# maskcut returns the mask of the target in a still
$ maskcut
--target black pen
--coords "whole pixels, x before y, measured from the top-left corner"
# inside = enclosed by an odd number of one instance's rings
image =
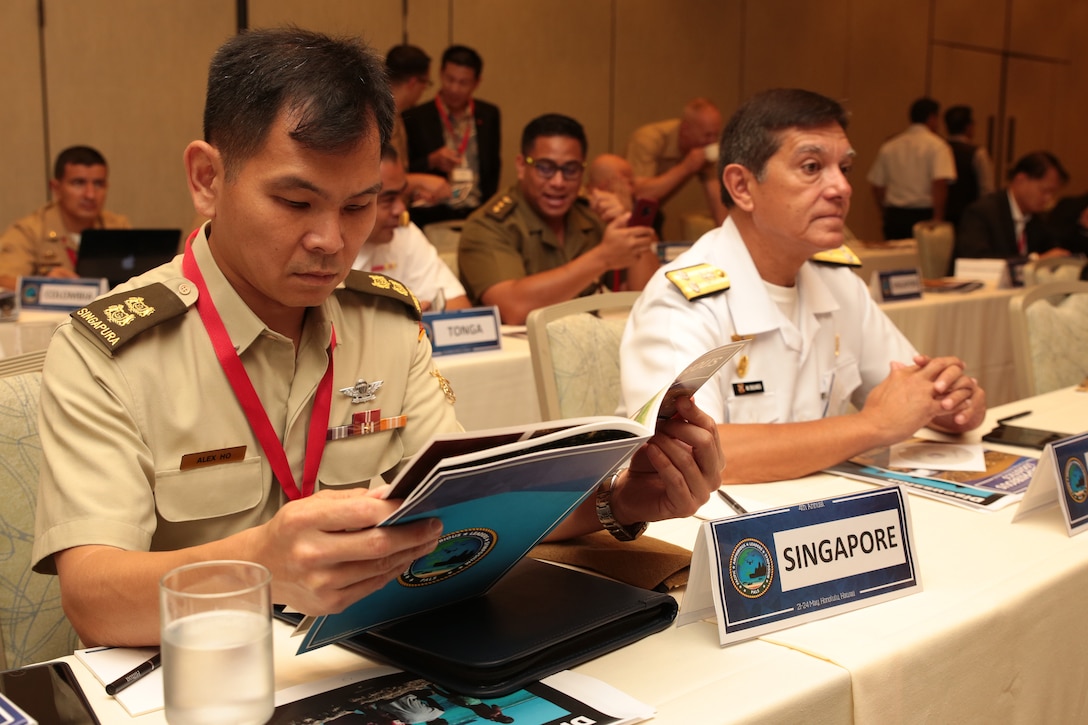
[[[1013,420],[1030,415],[1033,411],[1028,410],[998,420],[997,423],[1000,424],[1004,424],[1009,421]]]
[[[736,514],[744,514],[748,513],[744,507],[732,497],[724,491],[718,488],[717,493],[731,509],[733,509]]]
[[[105,686],[105,690],[107,695],[113,696],[125,689],[132,684],[159,668],[161,664],[161,653],[156,653],[155,655],[121,677]]]

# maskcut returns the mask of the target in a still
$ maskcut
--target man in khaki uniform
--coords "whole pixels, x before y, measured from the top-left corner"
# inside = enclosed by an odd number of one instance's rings
[[[338,611],[384,585],[434,546],[442,528],[437,519],[375,529],[399,504],[366,487],[372,476],[390,474],[435,433],[457,429],[449,387],[432,365],[429,343],[421,333],[418,304],[409,291],[385,276],[350,272],[351,263],[374,226],[381,145],[389,137],[394,109],[377,58],[358,41],[338,41],[305,30],[250,31],[228,40],[213,57],[205,116],[206,140],[192,141],[183,154],[194,207],[210,221],[191,237],[184,257],[150,271],[78,311],[56,332],[46,360],[42,396],[42,469],[34,554],[36,571],[58,573],[67,616],[86,644],[147,645],[159,642],[157,581],[177,565],[216,559],[254,560],[272,570],[272,599],[313,615]],[[609,488],[613,528],[693,512],[720,482],[721,456],[713,423],[687,401]],[[560,534],[575,535],[601,528],[591,499],[562,525]]]
[[[504,324],[523,324],[530,310],[595,292],[607,271],[626,270],[631,289],[640,289],[658,266],[652,248],[655,233],[648,227],[626,227],[629,213],[618,214],[605,226],[579,195],[586,155],[586,138],[580,123],[560,114],[547,114],[531,121],[522,134],[522,153],[516,158],[518,183],[474,212],[463,228],[458,251],[458,264],[463,283],[471,299],[483,305],[497,305]]]
[[[56,159],[53,178],[50,182],[53,201],[14,223],[0,237],[0,287],[14,289],[19,276],[75,277],[75,262],[78,252],[80,233],[89,228],[125,229],[131,227],[127,217],[104,210],[108,186],[108,168],[104,157],[95,149],[83,145],[63,150]]]

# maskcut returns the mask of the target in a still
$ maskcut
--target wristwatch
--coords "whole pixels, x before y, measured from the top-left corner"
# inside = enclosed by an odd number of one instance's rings
[[[597,516],[603,528],[619,541],[632,541],[638,538],[644,533],[648,525],[645,521],[625,526],[621,525],[614,517],[611,506],[611,496],[617,478],[624,469],[620,469],[615,472],[608,483],[600,486],[597,491],[595,504]]]

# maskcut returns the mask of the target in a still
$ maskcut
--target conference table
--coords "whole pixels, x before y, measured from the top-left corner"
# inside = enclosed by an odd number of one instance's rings
[[[908,496],[922,589],[914,594],[724,647],[719,646],[716,625],[707,620],[669,629],[575,668],[655,707],[659,723],[743,723],[1088,722],[1088,640],[1083,631],[1084,592],[1088,590],[1088,536],[1068,537],[1056,505],[1012,523],[1015,505],[997,512],[980,513],[912,495]],[[333,645],[298,657],[285,625],[276,623],[275,664],[277,690],[372,666],[376,664]],[[1088,394],[1069,388],[991,409],[984,431],[1001,417],[1031,410],[1019,424],[1068,432],[1088,431]],[[824,473],[795,480],[728,488],[731,494],[753,511],[870,489],[866,484]],[[131,719],[73,655],[67,658],[104,723],[163,723],[161,710]],[[648,535],[691,548],[702,520],[731,515],[715,496],[694,518],[653,523]]]
[[[854,270],[866,284],[870,283],[873,273],[906,270],[916,270],[920,268],[920,261],[917,242],[912,239],[878,242],[849,241],[848,245],[861,261],[861,266]]]

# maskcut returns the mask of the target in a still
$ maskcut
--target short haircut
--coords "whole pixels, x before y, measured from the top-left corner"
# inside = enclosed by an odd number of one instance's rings
[[[1019,158],[1015,164],[1008,172],[1008,179],[1012,180],[1015,176],[1021,173],[1034,180],[1042,179],[1052,169],[1056,170],[1063,184],[1068,183],[1069,175],[1056,156],[1049,152],[1040,150],[1029,153]]]
[[[382,145],[381,152],[381,161],[386,161],[395,162],[399,161],[399,154],[396,148],[390,143],[387,142]]]
[[[961,135],[966,133],[968,128],[973,122],[973,115],[971,107],[963,105],[949,107],[944,115],[944,119],[947,132],[950,135]]]
[[[583,157],[585,157],[588,145],[584,129],[580,123],[572,118],[561,114],[552,113],[539,116],[528,123],[523,131],[521,139],[521,151],[523,155],[528,155],[537,138],[558,136],[571,138],[579,142]]]
[[[720,179],[727,164],[738,164],[748,169],[761,181],[764,176],[767,162],[781,147],[781,132],[792,128],[811,129],[835,123],[845,130],[848,124],[848,116],[841,103],[817,93],[801,89],[772,89],[757,94],[741,105],[729,120],[724,130],[720,146],[718,173]],[[723,185],[721,195],[724,204],[731,208],[736,204]]]
[[[913,102],[910,108],[909,116],[911,123],[926,123],[930,117],[939,113],[940,106],[938,102],[928,97],[924,97],[918,99]]]
[[[483,62],[481,56],[473,49],[467,46],[461,45],[452,45],[446,49],[443,53],[440,66],[445,67],[448,63],[471,68],[474,72],[477,79],[481,76]]]
[[[246,31],[230,39],[216,51],[210,66],[204,117],[204,138],[222,154],[228,178],[261,148],[275,119],[284,110],[296,115],[290,137],[304,147],[325,153],[351,149],[375,127],[382,144],[391,136],[395,110],[391,93],[386,82],[382,60],[358,38],[337,38],[297,28]]]
[[[107,165],[106,161],[100,152],[90,146],[74,146],[65,149],[58,154],[54,166],[54,177],[57,181],[63,178],[66,166],[70,164],[88,166]]]
[[[405,44],[395,46],[388,51],[385,58],[385,65],[388,77],[390,83],[401,83],[409,79],[429,74],[430,70],[431,59],[423,50],[416,46]]]

